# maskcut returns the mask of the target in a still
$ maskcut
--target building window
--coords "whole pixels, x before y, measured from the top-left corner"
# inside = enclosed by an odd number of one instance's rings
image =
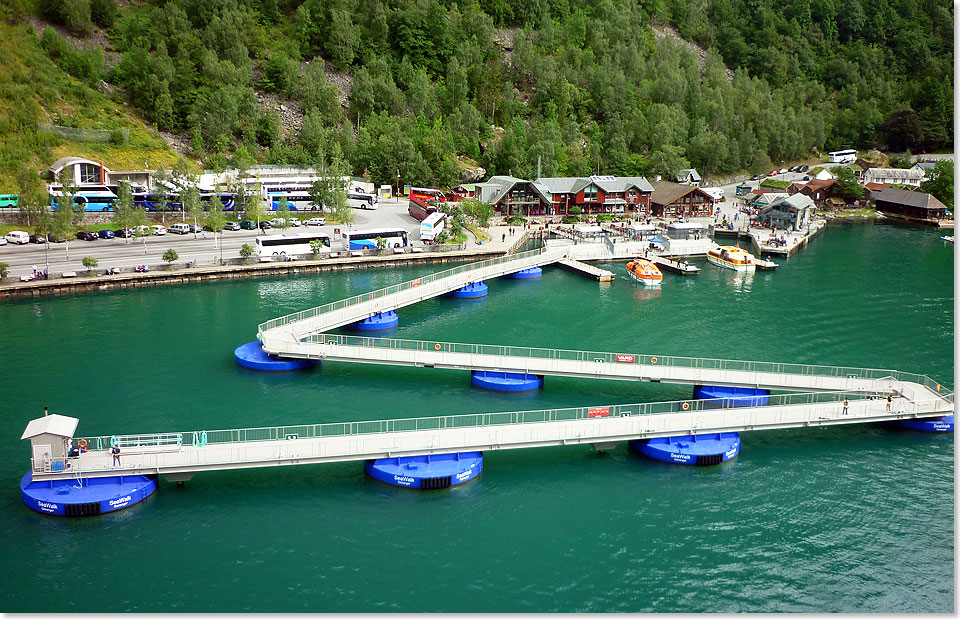
[[[598,198],[598,190],[596,186],[590,185],[584,189],[584,201],[591,201],[595,202]]]
[[[100,181],[100,167],[94,164],[82,163],[80,164],[80,182],[87,184],[98,184]]]

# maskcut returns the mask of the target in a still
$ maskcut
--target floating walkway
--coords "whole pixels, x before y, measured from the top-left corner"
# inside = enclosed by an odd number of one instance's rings
[[[690,264],[685,261],[677,261],[658,255],[652,254],[648,259],[659,266],[661,269],[684,276],[694,275],[698,275],[700,271],[699,267]]]
[[[766,406],[718,408],[706,401],[694,400],[371,421],[364,421],[245,429],[192,431],[126,436],[95,436],[82,439],[91,449],[74,457],[45,455],[37,442],[52,437],[32,437],[35,456],[31,462],[32,481],[161,474],[171,481],[189,480],[196,472],[350,461],[361,461],[440,454],[483,452],[492,450],[582,444],[608,448],[622,441],[735,432],[935,418],[953,413],[953,401],[927,390],[915,399],[895,398],[893,412],[886,412],[886,399],[874,399],[859,392],[790,394],[771,396]],[[114,442],[121,450],[121,465],[114,465],[108,448]],[[76,428],[77,419],[51,414],[69,424]],[[843,398],[848,398],[848,414],[843,413]],[[64,443],[72,434],[59,436]]]
[[[614,280],[615,276],[613,272],[606,270],[572,259],[564,259],[557,262],[559,265],[566,270],[574,272],[599,282],[610,282]]]

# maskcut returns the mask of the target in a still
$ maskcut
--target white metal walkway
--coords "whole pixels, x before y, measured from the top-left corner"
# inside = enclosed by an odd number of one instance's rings
[[[953,412],[953,402],[926,389],[914,399],[895,397],[891,412],[886,411],[886,399],[872,399],[860,392],[788,394],[771,397],[768,406],[743,408],[711,408],[716,404],[699,400],[371,421],[360,421],[312,425],[110,437],[85,437],[91,451],[67,460],[68,470],[53,472],[50,460],[32,461],[34,479],[59,479],[127,474],[161,474],[172,481],[189,479],[194,473],[202,471],[363,460],[386,457],[590,443],[607,449],[619,441],[662,436],[677,436],[724,431],[747,431],[938,417]],[[121,446],[121,466],[113,466],[108,449],[112,438]],[[843,398],[849,398],[848,414],[843,413]]]

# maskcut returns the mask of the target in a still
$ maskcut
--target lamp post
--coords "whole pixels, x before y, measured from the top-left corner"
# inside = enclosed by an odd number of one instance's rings
[[[396,198],[399,202],[400,196],[400,171],[398,168],[397,175],[397,189]]]

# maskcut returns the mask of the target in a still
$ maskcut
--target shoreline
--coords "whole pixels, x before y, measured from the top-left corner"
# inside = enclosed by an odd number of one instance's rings
[[[497,257],[507,254],[505,249],[477,249],[428,254],[403,254],[399,255],[329,258],[318,260],[261,263],[204,267],[189,267],[166,271],[152,271],[145,273],[124,273],[116,275],[99,275],[87,276],[81,272],[76,277],[26,282],[16,282],[0,286],[0,300],[71,294],[165,285],[172,285],[211,281],[216,281],[331,271],[356,270],[373,266],[402,266],[424,264],[439,264]]]

